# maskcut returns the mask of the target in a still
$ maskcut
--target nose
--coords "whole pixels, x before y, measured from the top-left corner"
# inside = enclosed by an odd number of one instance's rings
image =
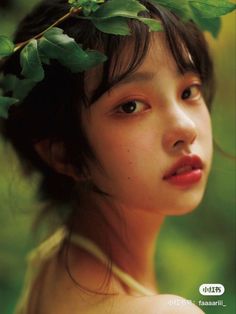
[[[171,113],[171,119],[169,120],[169,124],[166,128],[166,130],[163,136],[162,144],[166,152],[170,153],[174,153],[184,151],[191,152],[191,146],[194,142],[197,136],[197,131],[195,123],[186,113],[178,109],[175,114]]]

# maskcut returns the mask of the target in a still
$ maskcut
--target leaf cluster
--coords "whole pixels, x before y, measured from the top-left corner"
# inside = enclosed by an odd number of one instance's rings
[[[8,75],[3,78],[1,85],[5,93],[12,92],[12,97],[0,96],[0,117],[7,118],[9,108],[13,105],[21,102],[36,84],[44,79],[44,64],[50,65],[50,60],[56,60],[61,64],[69,69],[72,73],[82,72],[98,65],[106,60],[106,56],[98,51],[88,50],[84,50],[80,44],[76,43],[74,39],[63,33],[62,29],[56,26],[73,14],[77,14],[78,18],[90,20],[100,32],[116,35],[130,35],[130,30],[127,22],[130,19],[134,19],[146,24],[150,31],[158,31],[162,30],[160,22],[154,19],[141,17],[140,13],[148,10],[137,0],[67,0],[71,10],[43,32],[23,43],[14,44],[10,39],[5,36],[0,36],[0,59],[8,57],[18,50],[20,50],[20,64],[22,69],[21,73],[22,79],[12,75]],[[185,21],[192,20],[203,30],[210,31],[215,38],[218,34],[220,29],[220,16],[229,13],[235,9],[236,5],[226,0],[181,0],[177,1],[173,0],[151,0],[154,5],[161,6],[174,13]]]
[[[0,116],[7,119],[9,107],[24,99],[31,90],[36,84],[44,79],[45,74],[43,64],[50,64],[50,60],[52,59],[56,60],[69,69],[74,73],[81,72],[97,65],[106,60],[106,56],[97,51],[85,51],[76,43],[74,39],[63,33],[62,29],[54,27],[44,33],[44,34],[41,38],[37,40],[34,38],[29,41],[20,52],[21,75],[24,79],[21,79],[13,75],[8,75],[4,77],[1,84],[5,92],[12,92],[12,98],[3,96],[0,96]],[[9,39],[0,37],[0,48],[0,55],[5,56],[12,53],[14,48]]]
[[[84,16],[90,16],[88,15],[94,12],[99,8],[99,4],[101,4],[105,2],[105,0],[71,0],[67,1],[72,5],[72,7],[76,8],[80,8],[81,6]]]
[[[236,5],[228,0],[177,0],[179,1],[171,0],[152,0],[153,3],[160,5],[166,8],[174,13],[181,18],[186,21],[191,20],[197,24],[201,30],[210,32],[215,39],[219,34],[221,23],[220,17],[231,12],[236,9]]]

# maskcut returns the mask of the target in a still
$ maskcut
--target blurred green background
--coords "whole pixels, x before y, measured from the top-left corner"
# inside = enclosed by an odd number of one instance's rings
[[[215,62],[218,85],[212,113],[214,136],[215,141],[220,148],[215,150],[212,172],[210,176],[208,187],[204,200],[200,207],[190,214],[184,216],[167,218],[162,229],[157,243],[156,266],[159,288],[162,293],[168,293],[177,294],[194,301],[198,304],[198,300],[223,300],[226,307],[216,306],[201,307],[208,314],[226,313],[231,314],[236,313],[235,294],[235,215],[235,159],[229,156],[235,156],[236,136],[235,124],[236,112],[235,105],[236,99],[236,14],[231,14],[223,19],[222,31],[217,41],[207,35]],[[37,205],[35,197],[39,178],[37,175],[30,180],[24,179],[17,159],[10,147],[0,139],[0,314],[11,314],[13,310],[22,285],[26,265],[25,256],[37,240],[31,228],[31,223],[36,211]],[[38,0],[0,0],[0,34],[12,35],[18,22]],[[198,291],[198,287],[203,283],[220,283],[224,285],[225,291],[224,295],[219,297],[202,297]],[[224,155],[219,151],[223,149]]]

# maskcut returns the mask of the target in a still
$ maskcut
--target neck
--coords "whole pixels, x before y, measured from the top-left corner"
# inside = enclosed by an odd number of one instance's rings
[[[97,244],[106,255],[110,256],[112,260],[116,265],[135,279],[141,284],[147,288],[157,293],[157,285],[154,262],[154,258],[157,236],[165,216],[158,214],[145,211],[145,209],[134,209],[130,210],[121,206],[116,210],[110,202],[95,195],[93,198],[93,205],[83,207],[83,215],[81,212],[75,220],[75,231],[89,238]]]

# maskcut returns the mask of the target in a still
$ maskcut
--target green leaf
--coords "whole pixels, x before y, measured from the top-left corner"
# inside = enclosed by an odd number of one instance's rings
[[[7,92],[13,91],[19,79],[18,80],[17,76],[10,74],[6,74],[8,75],[4,76],[1,82],[1,86],[4,91],[4,93],[9,93]]]
[[[107,57],[99,52],[95,50],[88,51],[88,49],[86,52],[87,56],[85,60],[85,63],[86,69],[89,69],[94,67],[106,61],[107,59]]]
[[[162,31],[163,29],[163,28],[160,22],[157,20],[150,18],[145,18],[139,17],[138,20],[142,22],[148,26],[149,27],[149,31]]]
[[[87,16],[92,12],[94,12],[100,7],[96,4],[94,3],[88,6],[83,7],[83,13],[86,17]]]
[[[18,102],[20,100],[13,98],[0,96],[0,117],[6,119],[8,118],[8,111],[10,107]]]
[[[219,17],[208,19],[206,19],[195,16],[193,19],[195,23],[199,26],[202,31],[207,31],[211,33],[214,38],[218,38],[217,37],[221,28],[221,20]]]
[[[14,51],[14,44],[8,37],[4,36],[0,36],[0,57],[5,57],[11,55]]]
[[[29,79],[24,79],[22,80],[18,79],[18,80],[15,87],[13,91],[13,97],[19,99],[19,100],[23,100],[37,84],[38,83]]]
[[[211,18],[219,17],[226,14],[231,12],[236,9],[236,4],[232,3],[227,0],[188,0],[191,7],[198,15],[199,17],[204,18],[210,19]]]
[[[219,17],[233,10],[236,5],[232,4],[227,0],[181,0],[177,1],[173,0],[151,0],[156,4],[166,8],[174,13],[185,21],[193,20],[200,29],[204,31],[208,31],[214,36],[212,37],[217,37],[221,27],[221,22]]]
[[[158,6],[159,5],[165,8],[174,13],[178,16],[184,20],[188,20],[192,18],[192,12],[188,2],[188,0],[177,0],[179,1],[173,0],[152,0],[152,2]]]
[[[78,8],[82,5],[80,5],[80,1],[76,0],[68,0],[68,3],[74,8]]]
[[[38,82],[44,79],[44,72],[40,58],[38,50],[38,44],[36,39],[32,39],[24,48],[21,52],[20,57],[20,62],[22,67],[22,71],[21,74],[25,77],[32,80],[33,81]]]
[[[112,17],[114,18],[102,19],[92,19],[93,24],[97,27],[96,28],[102,32],[110,34],[119,35],[130,35],[130,29],[127,23],[127,19],[123,17]]]
[[[95,12],[99,7],[99,3],[100,4],[105,2],[105,0],[71,0],[67,1],[70,3],[73,8],[79,8],[81,7],[85,16],[88,16],[91,12]]]
[[[39,42],[39,49],[42,54],[48,58],[57,60],[63,65],[70,69],[74,73],[80,72],[84,71],[105,61],[106,57],[101,53],[93,51],[85,51],[76,43],[74,39],[63,33],[61,29],[56,27],[46,32]]]
[[[13,97],[19,99],[19,100],[23,100],[29,93],[32,89],[38,82],[33,81],[29,79],[20,79],[16,76],[11,74],[9,74],[2,78],[1,86],[5,94],[6,93],[11,92],[13,93]]]
[[[40,59],[43,64],[50,65],[50,59],[47,57],[41,54],[40,55]]]
[[[143,11],[147,11],[146,7],[139,3],[139,1],[135,0],[111,0],[106,2],[102,5],[99,8],[92,16],[98,18],[104,18],[121,17],[128,17],[132,18],[137,17],[139,13]]]
[[[150,27],[150,31],[157,31],[161,30],[160,23],[155,19],[139,17],[138,14],[141,12],[148,10],[136,0],[112,0],[107,2],[103,5],[93,14],[89,17],[97,28],[102,32],[116,35],[130,35],[130,30],[127,23],[127,18],[135,19],[140,21],[144,23]]]
[[[105,33],[116,35],[129,35],[131,34],[130,29],[127,22],[127,18],[125,17],[112,17],[114,18],[104,19],[92,19],[93,24],[97,27],[96,28]],[[149,18],[136,17],[135,19],[136,19],[147,25],[148,25],[150,31],[158,31],[162,30],[162,27],[159,21]]]

